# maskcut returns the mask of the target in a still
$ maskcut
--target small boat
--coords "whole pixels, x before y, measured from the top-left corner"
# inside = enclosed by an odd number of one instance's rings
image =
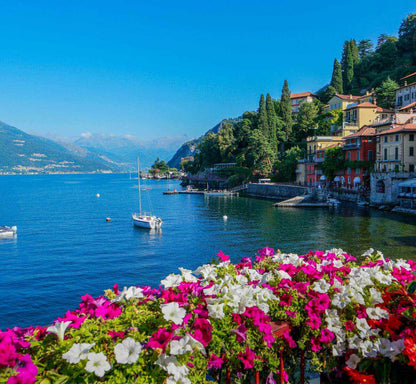
[[[358,206],[369,206],[369,202],[368,202],[364,200],[358,200],[357,203]]]
[[[139,213],[133,213],[132,218],[134,226],[141,228],[150,229],[156,229],[161,228],[162,224],[162,219],[146,212],[142,212],[141,205],[141,194],[140,177],[138,177],[138,183],[139,205]],[[137,158],[137,169],[138,175],[140,175],[139,168],[139,158]],[[147,188],[144,190],[149,190],[152,188]]]
[[[10,227],[6,226],[0,226],[0,238],[9,238],[15,236],[17,232],[17,227],[15,226]]]

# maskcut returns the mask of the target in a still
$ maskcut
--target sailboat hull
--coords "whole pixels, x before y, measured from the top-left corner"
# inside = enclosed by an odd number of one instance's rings
[[[150,229],[160,228],[162,224],[161,220],[154,216],[150,216],[138,215],[133,214],[132,217],[133,222],[134,226],[141,228]]]

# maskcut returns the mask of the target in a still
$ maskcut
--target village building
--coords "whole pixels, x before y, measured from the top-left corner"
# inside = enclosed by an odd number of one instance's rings
[[[292,110],[292,114],[296,115],[299,111],[300,106],[302,102],[312,103],[315,99],[319,98],[316,95],[310,92],[303,92],[301,93],[295,93],[290,95],[290,101]]]
[[[409,106],[411,103],[414,107],[414,103],[416,102],[416,71],[400,79],[402,85],[396,91],[396,96],[395,105],[396,109],[403,111],[405,107]]]

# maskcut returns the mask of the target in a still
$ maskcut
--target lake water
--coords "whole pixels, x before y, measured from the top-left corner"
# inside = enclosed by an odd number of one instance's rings
[[[162,232],[151,232],[133,227],[130,219],[131,213],[138,209],[137,180],[130,180],[128,175],[111,175],[64,175],[0,176],[0,225],[18,225],[17,239],[0,241],[0,329],[14,326],[47,325],[70,309],[76,308],[83,294],[99,295],[116,283],[121,286],[140,285],[158,286],[161,279],[181,266],[191,269],[212,260],[220,249],[237,261],[243,256],[250,256],[266,245],[287,252],[305,252],[312,250],[339,247],[354,254],[359,254],[371,247],[382,250],[389,257],[416,258],[416,218],[348,205],[333,209],[275,209],[270,201],[244,198],[205,197],[200,195],[180,195],[166,196],[161,193],[168,189],[180,188],[178,182],[143,180],[144,188],[152,188],[142,194],[144,208],[148,207],[148,196],[153,206],[153,212],[164,219]],[[223,221],[223,215],[229,216],[227,221]],[[111,217],[111,222],[106,222],[106,217]]]

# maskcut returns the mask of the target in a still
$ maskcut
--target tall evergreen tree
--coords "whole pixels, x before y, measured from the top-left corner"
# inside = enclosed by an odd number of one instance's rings
[[[274,152],[277,152],[277,138],[276,134],[277,122],[277,118],[274,107],[274,103],[272,99],[270,94],[267,94],[266,99],[266,110],[268,123],[269,133],[269,137],[268,137],[271,147]]]
[[[345,41],[343,49],[341,65],[342,65],[343,88],[345,93],[350,93],[352,89],[352,83],[354,72],[354,60],[353,55],[351,51],[351,46],[350,41]]]
[[[337,59],[334,60],[333,68],[332,77],[330,85],[335,89],[337,93],[342,94],[343,92],[342,68],[340,63],[339,63]]]
[[[373,44],[371,40],[365,39],[367,40],[361,40],[359,43],[358,48],[360,59],[361,60],[371,54],[373,50]]]
[[[353,60],[354,65],[358,64],[360,60],[359,51],[358,47],[357,46],[356,41],[355,39],[351,39],[350,42],[351,56],[352,54]]]
[[[258,119],[258,129],[262,132],[264,137],[267,138],[269,137],[269,127],[267,115],[265,99],[263,94],[261,94],[260,101],[259,100]]]
[[[409,14],[403,21],[399,29],[399,38],[398,47],[401,53],[405,56],[411,57],[414,65],[416,64],[416,14]]]
[[[288,141],[292,131],[293,122],[292,115],[292,111],[290,99],[290,92],[287,80],[285,80],[283,85],[280,103],[280,116],[283,121],[284,125],[284,133],[285,137],[284,138],[286,142]]]

